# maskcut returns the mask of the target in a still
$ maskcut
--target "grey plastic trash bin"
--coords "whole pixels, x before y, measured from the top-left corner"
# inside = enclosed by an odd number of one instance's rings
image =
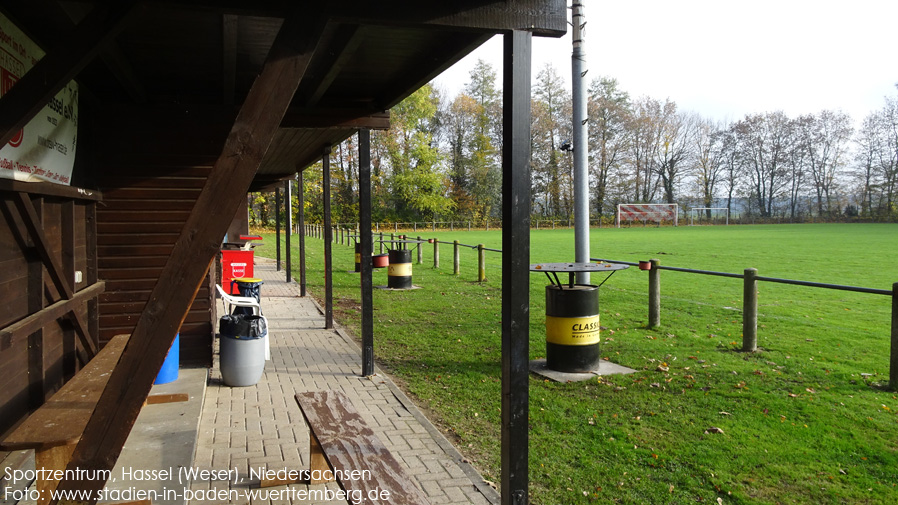
[[[241,315],[222,316],[220,323],[220,369],[223,381],[227,386],[241,387],[255,385],[260,379],[264,371],[265,361],[265,350],[267,334],[267,322],[263,316]]]

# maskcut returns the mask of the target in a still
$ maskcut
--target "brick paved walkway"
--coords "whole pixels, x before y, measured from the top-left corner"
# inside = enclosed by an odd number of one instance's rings
[[[499,497],[407,398],[380,370],[370,378],[360,377],[361,365],[359,348],[343,331],[324,330],[324,318],[313,300],[300,297],[298,284],[285,282],[284,272],[276,270],[273,260],[258,258],[255,267],[255,276],[265,280],[261,291],[263,312],[269,322],[271,358],[259,383],[252,387],[234,388],[222,384],[216,353],[201,417],[195,464],[201,470],[237,470],[237,478],[223,481],[197,480],[191,484],[191,491],[204,493],[201,499],[194,499],[191,503],[293,504],[347,503],[346,501],[308,500],[302,493],[312,490],[340,490],[335,483],[311,486],[302,484],[259,489],[258,479],[251,476],[250,469],[299,470],[308,468],[309,434],[301,413],[293,397],[296,392],[336,389],[342,390],[381,440],[406,469],[433,504],[465,505],[498,503]],[[210,493],[223,493],[212,501]],[[248,493],[260,493],[253,498]]]

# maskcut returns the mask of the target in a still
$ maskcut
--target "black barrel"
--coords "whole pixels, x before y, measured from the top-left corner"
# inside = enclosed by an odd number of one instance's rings
[[[361,256],[361,250],[360,243],[356,241],[355,246],[355,272],[360,272]]]
[[[411,250],[405,249],[397,249],[389,251],[388,282],[388,288],[395,289],[408,289],[412,288],[412,273]]]
[[[260,278],[236,278],[232,280],[232,291],[239,293],[240,296],[254,298],[261,303],[261,287],[265,282]],[[240,306],[235,306],[231,314],[238,314],[253,315],[254,313],[252,307]],[[233,285],[236,285],[236,290],[233,290]]]
[[[578,285],[561,287],[549,284],[546,288],[546,346],[547,368],[560,372],[577,373],[597,370],[600,360],[600,324],[598,286],[592,285]]]

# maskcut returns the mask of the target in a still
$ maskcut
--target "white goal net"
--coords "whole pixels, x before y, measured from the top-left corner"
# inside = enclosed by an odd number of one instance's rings
[[[729,209],[725,207],[695,207],[690,210],[690,225],[694,225],[697,220],[699,224],[705,223],[710,224],[718,224],[722,222],[723,224],[728,225]]]
[[[649,222],[654,222],[660,224],[665,221],[671,221],[674,227],[678,225],[678,204],[617,204],[616,225],[619,228],[624,220],[631,223],[635,221],[644,223]]]

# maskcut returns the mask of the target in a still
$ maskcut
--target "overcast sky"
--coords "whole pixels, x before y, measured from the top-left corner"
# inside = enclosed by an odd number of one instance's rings
[[[585,0],[587,80],[606,75],[618,79],[621,88],[635,98],[645,95],[675,101],[681,110],[693,110],[706,117],[722,120],[739,120],[747,114],[781,110],[791,117],[826,109],[846,111],[856,122],[884,105],[884,96],[898,97],[898,29],[898,0],[807,1],[803,0],[755,0],[751,2],[726,2],[718,0],[650,0],[628,1]],[[434,81],[452,97],[461,91],[475,62],[480,58],[493,65],[501,82],[502,38],[495,37]],[[534,38],[533,76],[549,62],[570,83],[571,31],[562,39]]]

